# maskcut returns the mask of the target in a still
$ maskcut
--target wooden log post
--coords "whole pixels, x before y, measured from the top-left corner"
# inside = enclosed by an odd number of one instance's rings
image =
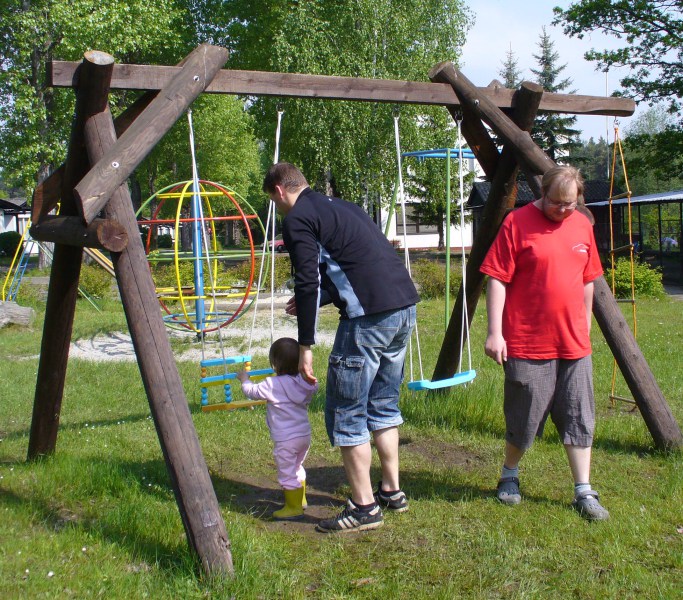
[[[513,151],[506,145],[502,151],[497,170],[493,176],[487,200],[483,210],[482,225],[473,242],[466,266],[466,289],[461,284],[432,377],[433,381],[451,377],[457,370],[461,357],[460,343],[462,331],[462,319],[463,301],[466,302],[469,321],[466,325],[468,329],[476,310],[483,288],[485,277],[479,270],[486,254],[495,237],[507,211],[513,208],[516,200],[516,179],[518,171],[518,165]],[[513,119],[522,130],[531,130],[543,92],[542,87],[535,83],[523,82],[515,98]]]
[[[594,296],[593,313],[602,333],[609,332],[608,343],[649,430],[653,437],[658,448],[666,450],[683,447],[683,435],[635,339],[627,322],[613,297],[610,287],[603,276],[594,281]]]
[[[93,248],[115,252],[121,252],[125,247],[128,241],[128,235],[124,227],[119,222],[103,219],[96,219],[88,226],[84,225],[79,217],[55,216],[46,216],[38,223],[33,224],[30,229],[31,237],[36,240],[74,246]]]
[[[604,278],[600,277],[595,282],[595,289],[599,292],[594,295],[593,309],[596,319],[651,433],[656,446],[662,450],[683,447],[683,435],[636,342]],[[441,63],[430,71],[430,76],[448,81],[462,102],[468,104],[513,150],[518,161],[535,173],[542,174],[555,164],[532,140],[528,133],[522,131],[491,101],[477,93],[477,88],[449,63]]]
[[[233,568],[229,539],[199,442],[162,318],[128,189],[125,184],[116,189],[104,209],[106,217],[120,223],[126,228],[129,241],[122,253],[111,253],[127,320],[152,414],[176,499],[189,544],[199,557],[206,574],[233,574]],[[115,128],[106,97],[91,97],[84,130],[86,146],[92,164],[96,164],[116,143]],[[109,65],[100,65],[101,61],[85,62],[82,77],[97,79],[106,77],[110,71]]]
[[[54,250],[46,305],[28,450],[28,460],[55,453],[71,337],[78,291],[78,285],[84,248],[56,243]],[[74,200],[73,189],[88,168],[83,135],[86,110],[89,95],[108,95],[108,87],[105,82],[103,89],[93,88],[102,82],[96,81],[91,84],[91,89],[79,88],[76,93],[75,117],[73,122],[66,161],[57,176],[49,177],[38,196],[40,202],[45,195],[50,199],[51,207],[34,208],[34,216],[44,216],[56,205],[61,192],[61,216],[78,216],[78,211]]]
[[[161,93],[157,95],[117,141],[97,162],[75,188],[74,192],[82,211],[82,216],[85,223],[90,223],[102,209],[114,192],[127,178],[204,89],[227,60],[228,54],[225,48],[203,44],[194,50],[186,59],[182,67]]]

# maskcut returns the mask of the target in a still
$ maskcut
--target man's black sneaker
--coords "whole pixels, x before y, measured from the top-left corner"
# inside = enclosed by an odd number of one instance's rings
[[[342,533],[375,529],[383,525],[383,515],[380,507],[377,504],[374,508],[367,512],[360,511],[352,501],[348,498],[346,507],[335,517],[321,521],[317,524],[316,529],[321,532],[330,533]]]
[[[408,503],[407,498],[404,492],[400,490],[388,496],[381,488],[381,482],[380,482],[374,495],[377,503],[386,508],[398,513],[404,512],[408,510]]]

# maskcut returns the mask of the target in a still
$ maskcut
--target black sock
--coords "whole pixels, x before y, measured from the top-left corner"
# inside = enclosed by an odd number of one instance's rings
[[[376,502],[373,501],[372,503],[364,505],[359,504],[354,502],[354,504],[357,510],[364,513],[368,513],[369,512],[377,506]]]

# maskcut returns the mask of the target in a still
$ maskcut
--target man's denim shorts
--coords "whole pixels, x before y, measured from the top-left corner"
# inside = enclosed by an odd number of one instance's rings
[[[370,432],[400,425],[403,421],[398,405],[399,391],[402,380],[406,347],[415,323],[417,309],[413,306],[372,315],[340,320],[328,366],[325,416],[328,436],[333,446],[354,446],[364,444],[370,440]]]

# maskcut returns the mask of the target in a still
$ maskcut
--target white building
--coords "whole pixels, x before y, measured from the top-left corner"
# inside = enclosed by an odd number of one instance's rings
[[[400,198],[396,202],[396,206],[394,212],[389,208],[383,208],[377,216],[377,220],[383,231],[387,232],[387,238],[399,247],[403,248],[407,245],[408,249],[430,249],[438,247],[439,238],[437,226],[420,222],[417,209],[420,201],[406,196],[405,201],[405,233],[404,229]],[[463,244],[467,250],[471,247],[473,238],[472,222],[466,222],[463,229],[457,224],[450,226],[450,245],[452,249],[462,248]],[[404,153],[402,157],[415,157],[419,160],[443,160],[445,169],[445,160],[447,156],[447,149],[430,150]],[[470,149],[463,149],[463,168],[468,173],[474,172],[479,176],[484,174]],[[467,197],[461,199],[457,183],[451,190],[452,214],[451,221],[457,213],[457,206],[462,203],[465,210],[466,221],[472,221],[466,218],[470,210],[466,205]],[[457,158],[459,154],[459,149],[450,149],[450,154],[452,161],[451,172],[457,174],[458,165]],[[411,169],[409,163],[406,168],[409,178]],[[446,233],[444,229],[444,244],[446,241]]]

